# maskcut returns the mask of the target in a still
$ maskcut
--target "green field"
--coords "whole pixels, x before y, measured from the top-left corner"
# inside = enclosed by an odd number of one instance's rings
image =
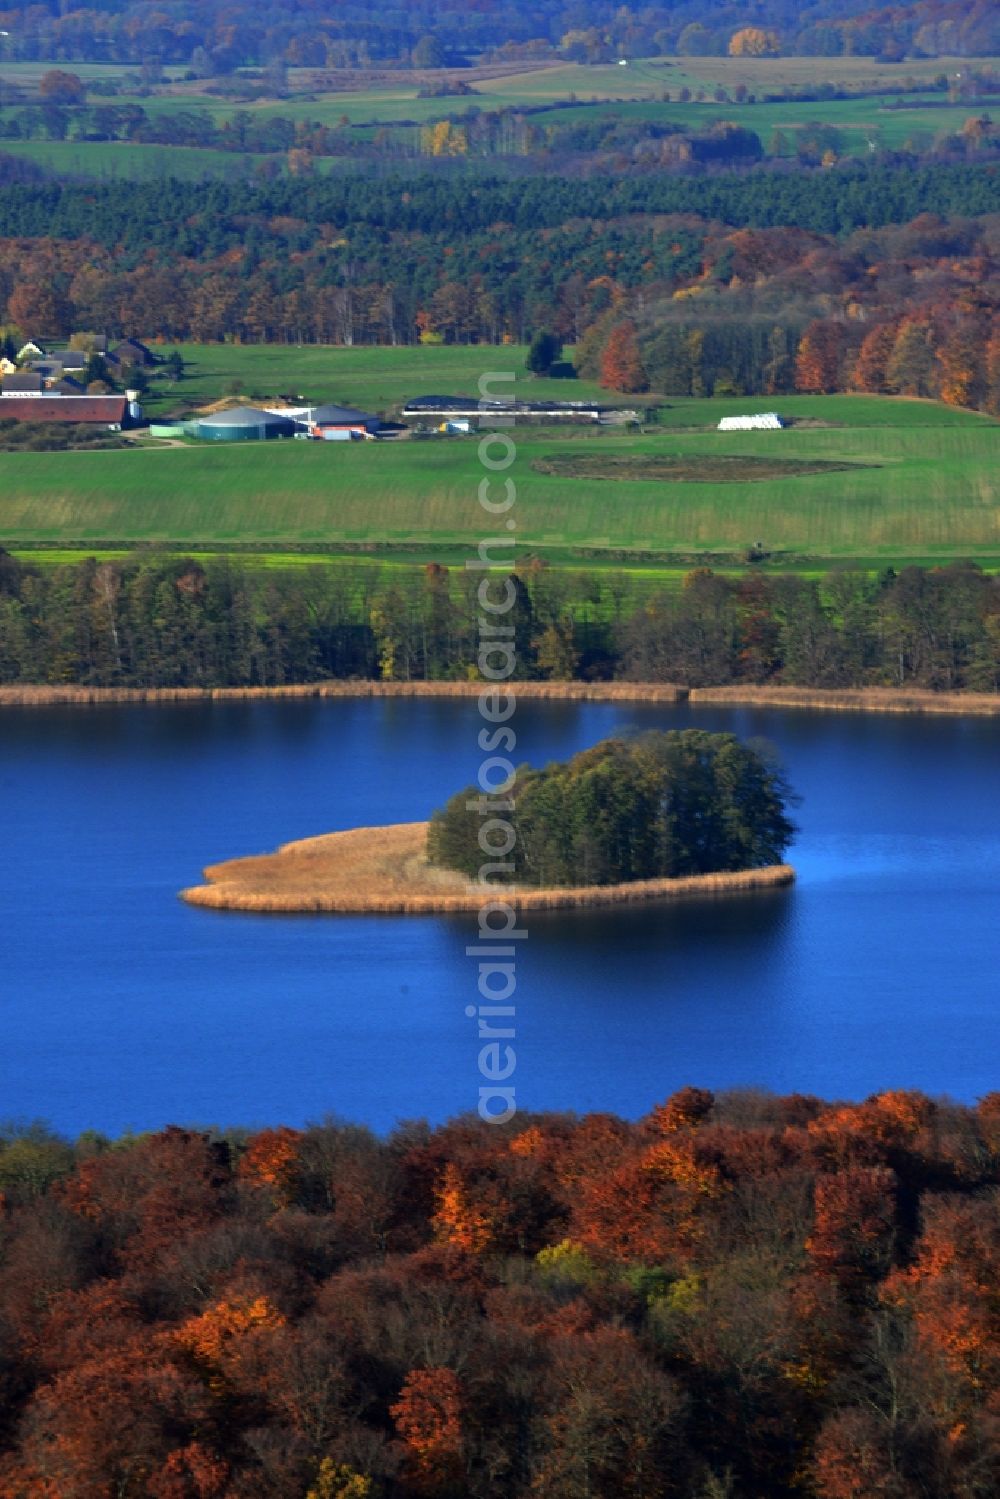
[[[941,561],[972,556],[994,566],[1000,557],[1000,492],[995,475],[1000,426],[988,419],[928,404],[858,397],[798,398],[780,400],[781,410],[799,421],[839,425],[797,426],[779,433],[718,433],[712,429],[722,413],[764,407],[767,402],[677,402],[664,414],[670,425],[641,437],[603,431],[517,433],[518,547],[560,563],[664,563],[706,555],[734,560],[758,540],[778,563]],[[482,471],[474,438],[448,441],[325,446],[300,443],[211,446],[115,453],[4,455],[0,499],[0,543],[9,546],[112,547],[157,542],[187,547],[256,545],[266,550],[388,549],[407,558],[462,553],[492,530],[476,499]],[[618,483],[537,472],[532,463],[564,453],[570,440],[589,453],[649,455],[681,460],[689,476],[700,458],[737,457],[851,466],[756,482],[668,482],[643,479]]]
[[[258,113],[319,120],[334,126],[345,116],[352,124],[428,120],[474,105],[484,110],[512,107],[538,108],[575,98],[581,101],[657,101],[666,89],[674,97],[683,86],[710,95],[718,85],[731,90],[742,83],[755,94],[826,83],[853,89],[899,89],[908,79],[925,88],[939,73],[954,74],[968,67],[968,59],[940,58],[908,61],[898,66],[881,64],[871,58],[795,58],[791,59],[684,58],[631,59],[628,66],[557,63],[547,67],[472,82],[472,97],[418,98],[419,84],[406,76],[397,83],[366,86],[363,79],[356,90],[309,94],[242,105],[188,90],[134,99],[150,113],[202,106],[219,119],[242,107]],[[823,112],[846,100],[810,107]],[[994,59],[976,59],[976,65],[989,66]],[[692,101],[695,110],[709,107]]]
[[[911,143],[927,147],[940,133],[955,134],[972,113],[971,105],[938,106],[934,101],[940,96],[920,95],[907,100],[904,108],[888,107],[882,99],[870,98],[816,102],[785,102],[736,105],[712,102],[665,103],[641,101],[573,107],[551,114],[552,121],[565,124],[585,122],[612,115],[625,120],[645,120],[676,124],[699,132],[720,121],[732,121],[756,132],[767,150],[776,131],[782,131],[793,148],[797,130],[820,123],[841,131],[843,155],[870,155],[870,142],[878,149],[899,150]]]
[[[27,160],[62,175],[93,177],[101,180],[156,181],[169,177],[199,181],[207,177],[241,179],[249,175],[264,157],[250,153],[243,154],[208,148],[113,142],[30,140],[32,141],[0,140],[0,152]]]
[[[157,346],[161,358],[175,346],[185,360],[185,377],[175,384],[157,375],[142,405],[155,420],[172,411],[192,410],[232,393],[233,381],[242,382],[238,397],[249,402],[280,397],[354,405],[387,416],[398,412],[410,397],[429,394],[476,396],[483,375],[513,374],[513,383],[495,383],[493,390],[530,400],[599,400],[606,405],[659,409],[659,423],[670,426],[703,426],[731,413],[772,409],[776,398],[724,397],[707,402],[649,394],[630,396],[603,389],[595,380],[560,380],[532,377],[525,369],[526,346],[376,346],[183,344]],[[983,425],[983,417],[934,403],[850,396],[824,397],[783,396],[779,404],[791,416],[827,418],[855,426]],[[570,360],[574,351],[568,347],[563,357]]]
[[[607,404],[634,404],[636,399],[609,393],[592,381],[539,379],[526,374],[524,346],[362,346],[353,348],[311,345],[187,345],[178,346],[187,366],[183,381],[173,384],[157,379],[143,405],[155,417],[182,406],[191,408],[220,399],[234,380],[242,381],[244,398],[285,396],[354,405],[386,415],[399,410],[407,399],[422,394],[455,394],[477,396],[480,377],[491,372],[514,373],[515,386],[496,386],[498,394],[508,390],[521,398],[570,400],[599,398]],[[170,345],[156,351],[168,354]]]
[[[866,156],[874,150],[926,149],[940,133],[956,134],[970,115],[971,106],[932,107],[922,94],[902,108],[886,108],[879,99],[842,100],[821,103],[721,104],[715,102],[665,103],[644,100],[575,105],[536,116],[535,124],[561,126],[592,122],[599,118],[666,122],[702,132],[720,121],[734,121],[757,133],[767,150],[773,145],[776,131],[787,137],[787,155],[793,150],[797,131],[819,123],[839,130],[843,155]],[[240,179],[249,175],[266,159],[276,160],[284,170],[285,158],[207,148],[122,142],[33,140],[1,140],[0,150],[62,175],[91,177],[100,180],[155,181],[171,176],[184,180]],[[439,119],[452,112],[461,114],[478,99],[396,101],[400,113],[385,116],[398,121]],[[334,123],[344,111],[344,95],[329,104],[325,100],[307,107],[293,101],[271,112]],[[317,157],[316,170],[321,174],[363,170],[364,158]],[[478,174],[492,170],[490,158],[469,158],[464,169]],[[228,104],[211,110],[220,120],[234,111]],[[145,101],[154,115],[164,101]],[[503,100],[495,99],[490,107],[499,107]]]

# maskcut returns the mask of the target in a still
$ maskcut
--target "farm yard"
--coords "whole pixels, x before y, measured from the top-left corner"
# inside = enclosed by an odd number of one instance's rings
[[[926,403],[876,397],[783,397],[780,409],[794,424],[783,432],[716,432],[722,415],[766,408],[766,401],[674,401],[662,414],[663,425],[638,436],[596,429],[525,430],[518,438],[517,550],[563,566],[687,567],[701,560],[738,564],[757,543],[773,565],[809,570],[832,563],[874,566],[974,558],[986,566],[1000,566],[1000,525],[996,469],[999,426],[988,418]],[[295,443],[86,454],[18,454],[5,457],[0,513],[0,544],[17,551],[127,548],[152,543],[181,548],[327,555],[360,550],[415,562],[457,559],[475,549],[484,532],[476,491],[482,475],[474,437],[435,441],[338,445]]]

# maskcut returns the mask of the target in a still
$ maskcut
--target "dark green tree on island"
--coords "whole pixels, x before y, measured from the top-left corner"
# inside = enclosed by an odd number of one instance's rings
[[[746,870],[780,863],[795,831],[785,809],[794,798],[781,769],[764,748],[740,742],[733,734],[687,730],[649,733],[631,738],[610,738],[566,761],[537,770],[522,766],[501,798],[512,806],[495,814],[510,821],[516,833],[516,845],[507,858],[513,869],[506,875],[491,870],[491,877],[540,886],[595,885]],[[430,862],[477,877],[489,858],[480,848],[479,833],[484,821],[477,788],[465,788],[433,816],[427,838]]]

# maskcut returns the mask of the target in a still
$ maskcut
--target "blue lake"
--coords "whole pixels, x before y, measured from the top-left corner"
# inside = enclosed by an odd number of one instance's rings
[[[335,828],[422,818],[478,770],[475,702],[334,700],[4,711],[0,719],[0,987],[0,1117],[44,1117],[62,1130],[146,1128],[179,1123],[298,1123],[333,1113],[383,1129],[402,1117],[440,1119],[476,1107],[478,1039],[465,1007],[476,1001],[475,917],[260,917],[196,911],[174,898],[209,863]],[[533,914],[518,963],[516,1087],[521,1109],[610,1109],[634,1117],[686,1082],[714,1088],[749,1085],[854,1098],[891,1085],[972,1100],[1000,1082],[1000,723],[946,718],[526,702],[517,708],[518,758],[541,764],[625,727],[721,727],[772,741],[801,797],[794,890],[632,909]]]

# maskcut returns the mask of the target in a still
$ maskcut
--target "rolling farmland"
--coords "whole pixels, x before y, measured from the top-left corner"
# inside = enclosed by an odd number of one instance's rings
[[[713,425],[728,408],[762,408],[763,402],[677,402],[663,415],[671,425],[639,437],[609,432],[524,430],[518,438],[518,547],[554,561],[662,562],[706,554],[736,560],[758,540],[777,561],[890,563],[975,557],[987,564],[1000,561],[1000,509],[995,464],[1000,427],[991,420],[929,404],[856,397],[794,398],[780,403],[801,425],[779,433],[716,433]],[[66,548],[164,543],[182,547],[255,545],[269,550],[346,548],[401,551],[415,557],[475,547],[485,531],[476,493],[481,475],[475,439],[338,446],[284,443],[85,454],[6,455],[0,511],[0,544],[21,548],[54,543]],[[645,478],[575,477],[540,471],[569,450],[589,455],[654,457],[679,464],[684,482]],[[698,480],[699,462],[721,455],[790,464],[789,477],[741,478]]]
[[[354,88],[331,90],[321,75],[302,68],[289,70],[290,96],[246,101],[221,99],[175,76],[154,92],[131,90],[135,69],[80,65],[78,71],[87,83],[99,77],[116,77],[122,89],[115,102],[140,106],[151,120],[198,111],[220,126],[242,112],[258,120],[279,117],[346,129],[345,144],[363,145],[380,126],[391,131],[405,160],[418,150],[419,126],[474,111],[527,110],[537,125],[557,127],[614,118],[625,122],[651,121],[701,132],[721,120],[732,120],[756,132],[770,150],[779,131],[785,138],[785,154],[791,153],[798,130],[819,124],[841,131],[840,155],[866,156],[874,150],[926,149],[937,135],[956,133],[975,107],[931,89],[934,78],[959,74],[967,62],[948,57],[908,60],[904,70],[868,57],[731,58],[731,57],[628,58],[626,66],[564,62],[485,77],[473,72],[469,95],[419,96],[427,79],[463,74],[402,74],[397,82],[381,75]],[[53,171],[102,179],[231,178],[252,174],[263,157],[200,146],[164,146],[131,141],[47,138],[38,132],[32,139],[2,139],[0,149]],[[775,100],[768,95],[832,85],[857,96],[837,99]],[[31,91],[44,70],[37,65],[4,63],[3,76]],[[350,155],[317,157],[318,172],[361,169]],[[491,168],[491,161],[469,158],[463,167],[475,171]],[[0,120],[12,120],[18,111],[0,108]],[[738,89],[749,94],[740,104],[730,97]],[[996,66],[996,59],[981,59],[982,66]],[[271,156],[285,170],[284,155]]]

